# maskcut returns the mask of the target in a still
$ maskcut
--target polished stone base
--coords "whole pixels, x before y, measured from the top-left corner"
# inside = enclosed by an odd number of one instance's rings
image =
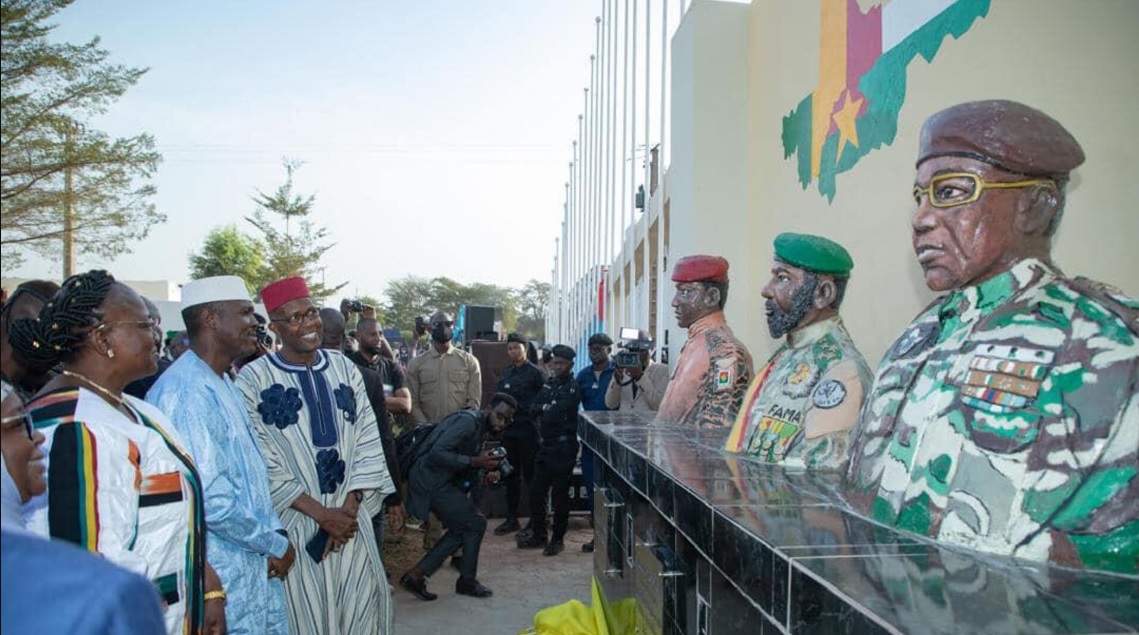
[[[637,413],[591,412],[581,418],[580,437],[599,455],[595,470],[595,572],[610,602],[636,597],[640,632],[702,635],[788,633],[1125,633],[1139,629],[1139,578],[1070,570],[956,549],[874,523],[849,510],[843,503],[839,475],[787,470],[720,451],[728,430],[699,430],[650,423],[651,418]]]

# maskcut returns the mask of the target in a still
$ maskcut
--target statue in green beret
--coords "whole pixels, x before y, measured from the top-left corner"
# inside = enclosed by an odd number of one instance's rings
[[[931,116],[923,126],[914,187],[913,246],[929,289],[945,293],[916,317],[883,357],[859,426],[849,465],[853,502],[876,521],[978,550],[1067,566],[1137,573],[1139,565],[1139,303],[1100,283],[1065,276],[1051,259],[1051,248],[1064,209],[1069,173],[1085,160],[1080,144],[1059,122],[1041,111],[1016,102],[993,100],[960,104]]]
[[[871,371],[848,334],[838,313],[854,263],[847,251],[839,244],[819,236],[784,233],[775,238],[771,278],[763,290],[770,336],[786,339],[750,383],[726,446],[728,451],[751,455],[766,461],[801,467],[838,469],[848,452],[852,430],[871,380]]]

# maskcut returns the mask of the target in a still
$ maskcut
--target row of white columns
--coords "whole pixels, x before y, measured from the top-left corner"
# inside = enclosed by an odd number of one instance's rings
[[[647,281],[651,268],[647,221],[629,242],[625,240],[626,230],[637,225],[634,197],[640,184],[645,188],[645,216],[652,209],[661,212],[663,188],[652,197],[648,149],[658,145],[658,183],[663,181],[668,120],[668,48],[671,35],[687,7],[681,0],[678,14],[670,16],[669,0],[660,0],[654,12],[654,0],[602,0],[601,14],[595,18],[595,50],[590,56],[590,83],[583,91],[583,111],[578,117],[578,136],[572,143],[560,236],[556,238],[547,326],[547,340],[583,348],[590,333],[603,329],[615,337],[617,329],[641,315],[639,302],[647,302],[651,294],[646,284],[641,298],[634,284],[636,264],[623,251],[635,252],[638,241],[644,240],[642,268]],[[657,252],[661,269],[665,252],[663,222],[658,222]],[[611,288],[614,279],[620,277],[629,290]],[[627,259],[630,265],[629,281],[619,275]],[[622,297],[618,312],[613,312],[609,298]],[[663,311],[658,311],[657,333],[663,332]],[[638,174],[637,157],[643,160],[643,170]],[[654,100],[653,81],[657,81],[659,92]],[[660,128],[653,139],[653,122]],[[664,298],[663,289],[657,289],[658,298]],[[658,276],[658,286],[665,276]]]

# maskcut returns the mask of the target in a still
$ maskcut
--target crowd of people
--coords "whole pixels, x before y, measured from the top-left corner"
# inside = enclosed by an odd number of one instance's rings
[[[577,441],[579,410],[653,411],[668,424],[730,427],[725,450],[799,468],[846,470],[851,505],[879,522],[982,550],[1038,560],[1134,573],[1136,566],[1139,309],[1119,292],[1086,280],[1063,278],[1049,258],[1070,171],[1083,161],[1082,149],[1061,125],[1043,113],[1013,102],[980,102],[955,106],[931,118],[923,131],[915,189],[914,245],[929,288],[945,293],[906,328],[873,374],[846,331],[838,312],[855,262],[843,246],[825,237],[786,233],[775,237],[771,279],[762,291],[769,332],[782,344],[758,371],[723,315],[729,284],[727,260],[712,255],[680,258],[672,271],[677,322],[689,335],[670,376],[643,330],[618,343],[602,332],[588,338],[588,363],[575,375],[576,350],[562,343],[537,351],[521,333],[506,337],[507,364],[485,404],[479,358],[454,344],[453,317],[440,310],[425,323],[431,342],[404,367],[394,358],[373,315],[362,314],[348,333],[349,311],[317,307],[303,278],[280,279],[259,291],[266,315],[257,315],[243,279],[221,276],[192,281],[182,288],[183,333],[163,333],[157,308],[104,270],[88,271],[58,285],[40,280],[21,284],[4,304],[0,332],[3,385],[3,629],[14,632],[390,634],[393,592],[381,556],[385,526],[403,527],[406,513],[422,522],[425,556],[393,580],[423,601],[435,600],[427,581],[449,558],[459,572],[455,593],[484,599],[494,592],[478,580],[479,552],[488,524],[474,497],[481,488],[505,485],[506,515],[493,534],[514,534],[518,547],[556,556],[564,550],[571,478],[579,456],[585,485],[592,487],[592,453]],[[84,598],[41,612],[45,597]],[[522,484],[529,488],[529,520],[522,524]]]
[[[561,344],[537,350],[521,333],[511,333],[504,342],[509,362],[483,409],[480,360],[453,343],[453,318],[440,310],[425,323],[431,339],[404,367],[395,359],[374,316],[316,306],[302,278],[286,278],[259,291],[266,315],[258,315],[243,280],[232,275],[207,278],[184,284],[180,311],[186,331],[163,332],[158,308],[104,270],[94,270],[68,278],[61,286],[42,281],[25,282],[4,305],[2,342],[5,442],[4,521],[6,574],[17,563],[39,558],[83,561],[71,573],[45,569],[43,587],[64,590],[85,570],[89,576],[116,566],[109,592],[100,601],[106,612],[54,616],[64,632],[95,632],[125,624],[133,632],[204,633],[391,633],[392,606],[390,578],[422,600],[434,599],[426,580],[449,558],[460,573],[455,592],[482,599],[494,593],[476,578],[486,520],[471,490],[505,485],[508,512],[496,535],[515,534],[519,548],[540,548],[549,557],[562,552],[568,521],[570,480],[578,460],[577,413],[583,407],[654,408],[668,380],[642,367],[616,369],[610,360],[612,340],[601,332],[590,339],[590,366],[574,377],[575,350]],[[404,527],[405,511],[424,529],[424,558],[396,578],[388,575],[381,560],[385,527]],[[435,426],[402,474],[394,432],[423,424]],[[5,585],[5,628],[26,623],[20,609],[7,610],[14,585]],[[529,487],[529,523],[519,524],[523,483]],[[552,534],[546,520],[547,496],[553,504]],[[610,382],[628,391],[609,394]]]

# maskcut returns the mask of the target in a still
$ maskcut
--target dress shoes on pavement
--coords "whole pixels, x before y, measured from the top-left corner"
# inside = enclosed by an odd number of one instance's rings
[[[544,547],[547,543],[547,537],[543,534],[534,534],[532,533],[526,537],[519,536],[517,539],[517,544],[518,548],[527,549]]]
[[[413,577],[408,573],[404,573],[399,580],[399,585],[424,601],[432,601],[437,599],[437,595],[427,590],[426,578],[418,579]]]
[[[505,535],[510,533],[519,531],[522,528],[516,518],[508,517],[506,520],[494,529],[494,535]]]
[[[556,556],[564,550],[564,543],[561,539],[549,542],[543,551],[543,556]]]
[[[477,581],[477,579],[460,577],[456,582],[455,587],[456,594],[472,596],[478,598],[487,598],[492,596],[493,592],[488,588]]]

